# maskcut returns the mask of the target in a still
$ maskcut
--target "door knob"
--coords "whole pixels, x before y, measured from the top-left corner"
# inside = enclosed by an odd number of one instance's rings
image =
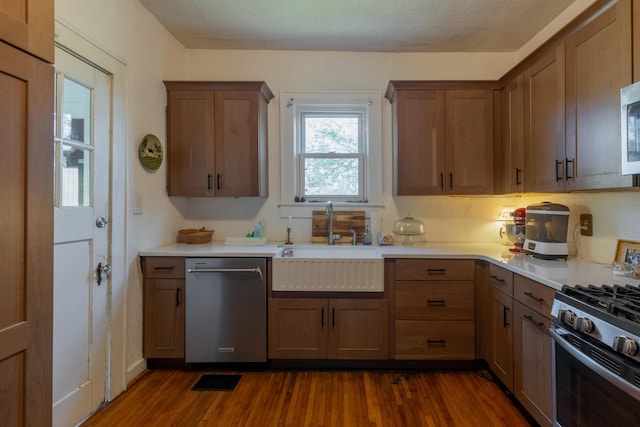
[[[98,286],[100,286],[102,281],[102,276],[103,274],[107,276],[108,277],[111,272],[111,266],[108,264],[104,264],[100,263],[97,265],[96,272],[96,278]]]
[[[106,226],[108,223],[108,221],[103,217],[101,216],[97,218],[96,219],[95,223],[98,228],[102,228]]]

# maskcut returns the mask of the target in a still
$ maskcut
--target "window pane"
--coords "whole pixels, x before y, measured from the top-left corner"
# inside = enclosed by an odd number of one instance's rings
[[[357,158],[305,158],[304,182],[305,196],[329,196],[333,195],[348,196],[359,196],[359,162]]]
[[[61,184],[61,206],[90,206],[90,180],[91,152],[64,145],[63,148],[62,169]]]
[[[360,125],[360,115],[304,115],[304,125],[303,152],[310,153],[359,153]]]
[[[91,99],[91,89],[66,78],[64,79],[62,115],[62,138],[79,142],[91,143],[84,138],[90,136]]]

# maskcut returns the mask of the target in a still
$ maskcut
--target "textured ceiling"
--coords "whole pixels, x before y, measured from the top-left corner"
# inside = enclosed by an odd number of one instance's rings
[[[494,52],[517,51],[575,0],[139,0],[186,48],[215,49],[368,51],[375,52]]]

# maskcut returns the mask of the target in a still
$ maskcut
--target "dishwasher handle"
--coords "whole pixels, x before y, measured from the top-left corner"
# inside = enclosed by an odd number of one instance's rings
[[[250,272],[258,274],[261,280],[264,280],[262,271],[260,267],[254,268],[211,268],[213,269],[205,268],[201,269],[193,268],[188,268],[186,273],[229,273],[246,272]]]

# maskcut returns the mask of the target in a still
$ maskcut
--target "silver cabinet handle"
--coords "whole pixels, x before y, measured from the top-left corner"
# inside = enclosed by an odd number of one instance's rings
[[[240,268],[236,269],[232,268],[218,268],[210,269],[202,268],[204,269],[190,268],[187,269],[187,273],[227,273],[246,272],[250,272],[259,274],[261,280],[264,280],[263,275],[261,268],[257,267],[258,268]]]

